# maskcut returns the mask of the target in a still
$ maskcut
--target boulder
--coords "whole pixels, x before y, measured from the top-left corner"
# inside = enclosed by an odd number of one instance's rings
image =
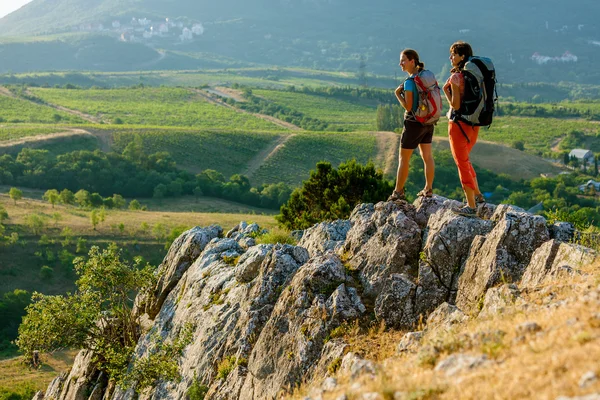
[[[519,281],[534,251],[543,243],[549,239],[549,234],[544,217],[517,211],[503,205],[499,205],[491,219],[497,223],[492,230],[486,237],[476,236],[471,245],[468,258],[465,264],[464,270],[459,279],[456,305],[465,312],[478,312],[479,304],[488,289],[503,281],[509,283]]]
[[[381,202],[376,205],[368,204],[360,204],[353,211],[350,218],[353,227],[348,232],[345,244],[338,252],[349,268],[358,272],[358,276],[363,286],[365,295],[376,297],[389,277],[393,274],[403,273],[413,277],[417,276],[418,259],[421,242],[421,230],[414,220],[410,215],[414,217],[415,213],[414,207],[403,202],[399,204],[392,202]]]
[[[593,263],[598,257],[598,253],[590,248],[570,243],[561,242],[556,239],[552,239],[543,244],[532,255],[531,260],[524,273],[519,287],[526,288],[532,288],[554,279],[560,278],[561,275],[566,275],[574,273],[577,269],[584,265]]]
[[[211,240],[218,237],[222,234],[222,227],[214,225],[206,228],[196,227],[185,232],[176,239],[171,246],[165,258],[159,267],[157,272],[159,277],[158,281],[155,286],[150,292],[140,294],[136,299],[134,314],[140,314],[147,313],[152,320],[159,311],[165,299],[173,288],[175,287],[185,272],[197,258]]]
[[[495,287],[488,290],[485,295],[482,308],[478,316],[478,317],[495,316],[501,314],[511,307],[516,304],[518,299],[520,299],[520,292],[518,288],[515,284],[506,284],[499,287]]]
[[[330,253],[311,259],[300,268],[277,302],[269,320],[260,334],[248,360],[248,375],[240,393],[240,399],[252,399],[275,398],[282,388],[293,387],[307,378],[306,374],[319,359],[323,351],[324,342],[329,333],[347,319],[353,319],[364,313],[364,308],[355,291],[345,286],[346,274],[344,267],[338,257]]]
[[[468,318],[462,311],[455,306],[447,303],[443,303],[435,309],[429,316],[427,320],[427,329],[442,328],[448,331],[453,325],[461,323],[467,320]]]
[[[429,217],[429,224],[424,234],[424,242],[419,269],[419,284],[417,304],[419,304],[418,314],[427,315],[440,304],[446,301],[453,303],[458,289],[458,278],[469,253],[470,246],[475,236],[481,235],[485,236],[492,230],[493,226],[491,221],[475,218],[467,218],[457,215],[448,208],[442,208]]]
[[[298,244],[298,246],[306,248],[311,256],[320,255],[330,250],[335,252],[340,247],[344,244],[347,234],[351,227],[351,222],[348,220],[337,220],[332,222],[324,222],[317,224],[310,228],[304,231],[301,239]]]
[[[401,329],[411,329],[416,325],[418,314],[416,314],[416,297],[417,287],[410,278],[403,274],[392,274],[385,284],[381,292],[377,297],[375,305],[375,315],[378,321],[384,321],[386,327]]]

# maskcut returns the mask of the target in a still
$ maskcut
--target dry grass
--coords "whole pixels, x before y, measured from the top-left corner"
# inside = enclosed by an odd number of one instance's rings
[[[588,275],[555,282],[522,295],[528,304],[527,308],[515,307],[502,314],[487,318],[476,319],[447,331],[440,329],[427,330],[417,353],[395,355],[394,351],[403,332],[389,331],[369,336],[364,334],[346,337],[351,349],[377,362],[380,368],[377,377],[364,376],[358,380],[359,386],[347,376],[337,376],[338,386],[335,391],[323,393],[323,399],[335,399],[345,393],[350,400],[360,398],[365,393],[377,393],[379,399],[555,399],[559,396],[579,396],[600,391],[600,379],[584,388],[578,387],[581,376],[590,371],[600,374],[600,318],[597,314],[600,310],[600,264],[584,267]],[[451,353],[475,355],[485,354],[489,360],[486,365],[451,376],[432,368]],[[537,333],[521,334],[516,327],[527,321],[534,321],[543,328]],[[314,389],[304,385],[292,398],[301,398]],[[439,353],[427,354],[426,345],[436,343]],[[485,335],[493,340],[482,340],[480,335]],[[494,335],[501,330],[504,334]]]
[[[32,386],[38,390],[45,390],[50,382],[63,371],[68,371],[71,367],[77,351],[71,350],[57,352],[51,355],[46,354],[42,355],[42,366],[38,369],[32,369],[25,365],[20,357],[0,361],[0,389],[15,390],[21,389],[26,385]]]

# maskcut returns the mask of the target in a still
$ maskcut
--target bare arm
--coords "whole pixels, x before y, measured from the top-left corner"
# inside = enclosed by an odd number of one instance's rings
[[[412,110],[413,102],[413,95],[412,91],[404,91],[403,85],[401,85],[395,90],[395,94],[398,100],[402,106],[405,110],[410,111]]]
[[[461,98],[459,86],[453,83],[452,84],[449,79],[443,86],[443,90],[447,100],[450,106],[453,110],[459,110],[461,102]]]

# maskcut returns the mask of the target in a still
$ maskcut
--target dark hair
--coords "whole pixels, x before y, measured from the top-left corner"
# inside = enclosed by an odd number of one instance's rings
[[[469,43],[461,41],[457,41],[450,46],[450,53],[455,54],[460,56],[464,56],[463,60],[461,61],[457,67],[452,68],[451,72],[459,72],[463,69],[465,64],[469,58],[473,56],[473,51]]]
[[[411,49],[405,49],[400,53],[405,55],[408,60],[413,60],[415,61],[415,65],[418,71],[422,71],[424,68],[424,63],[420,62],[418,53],[415,50]]]

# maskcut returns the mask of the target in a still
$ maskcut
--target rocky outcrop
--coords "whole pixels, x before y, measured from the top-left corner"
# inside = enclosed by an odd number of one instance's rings
[[[195,259],[197,258],[211,240],[218,237],[222,234],[222,228],[218,226],[211,226],[207,228],[202,228],[198,227],[190,229],[177,238],[170,248],[164,260],[158,268],[158,274],[159,278],[157,284],[151,291],[136,299],[136,306],[135,310],[136,314],[146,313],[152,320],[160,310],[165,299],[181,278]]]
[[[466,218],[457,215],[447,208],[442,208],[429,218],[429,223],[424,236],[424,243],[419,271],[419,285],[418,294],[419,314],[427,315],[443,302],[453,303],[458,289],[458,279],[462,271],[463,266],[468,256],[470,247],[475,236],[486,236],[492,229],[493,225],[492,221],[474,218]]]
[[[465,312],[476,312],[487,289],[501,282],[515,282],[519,281],[532,256],[533,252],[543,243],[549,239],[549,234],[545,219],[540,216],[535,216],[506,205],[501,205],[496,210],[491,220],[496,224],[487,236],[476,236],[472,242],[464,270],[459,279],[456,305]]]
[[[354,321],[374,317],[387,327],[411,330],[420,327],[450,329],[481,310],[480,317],[498,313],[520,300],[520,288],[536,286],[595,259],[596,254],[588,249],[564,242],[572,233],[569,226],[557,224],[549,230],[544,219],[512,206],[481,205],[477,213],[491,218],[467,218],[454,214],[450,209],[461,203],[438,196],[418,199],[413,205],[402,201],[357,205],[348,220],[321,223],[304,231],[297,246],[274,244],[255,245],[254,237],[264,232],[257,224],[241,223],[224,236],[220,227],[195,228],[182,234],[173,244],[160,267],[157,286],[137,297],[135,311],[144,325],[131,363],[144,359],[155,352],[159,342],[173,342],[184,332],[191,330],[193,338],[178,361],[181,381],[159,381],[151,388],[138,394],[135,381],[130,388],[116,388],[94,366],[89,352],[81,353],[70,375],[57,378],[46,391],[46,399],[185,399],[190,386],[200,384],[206,386],[209,399],[273,399],[304,381],[319,379],[322,393],[337,385],[331,375],[338,369],[347,371],[353,377],[378,374],[375,365],[348,351],[348,345],[336,333]],[[449,358],[437,366],[449,375],[456,369],[471,369],[485,364],[484,358]],[[405,336],[398,352],[412,351],[421,336],[419,332]]]
[[[347,234],[351,227],[351,222],[347,220],[339,220],[332,222],[324,222],[317,224],[306,230],[304,232],[298,246],[306,248],[311,256],[320,255],[330,250],[335,252],[344,244]]]
[[[404,274],[415,276],[418,266],[418,258],[421,245],[421,230],[414,219],[416,211],[412,205],[404,204],[399,205],[393,202],[383,202],[375,205],[369,204],[362,204],[356,207],[352,213],[350,219],[352,226],[347,235],[346,242],[339,252],[342,258],[351,269],[357,271],[366,296],[376,297],[389,277],[393,274]]]
[[[553,238],[539,247],[534,253],[521,281],[520,286],[525,288],[534,287],[543,283],[551,279],[555,279],[564,274],[573,274],[583,265],[592,263],[598,258],[598,254],[594,250],[575,244],[561,242]]]

